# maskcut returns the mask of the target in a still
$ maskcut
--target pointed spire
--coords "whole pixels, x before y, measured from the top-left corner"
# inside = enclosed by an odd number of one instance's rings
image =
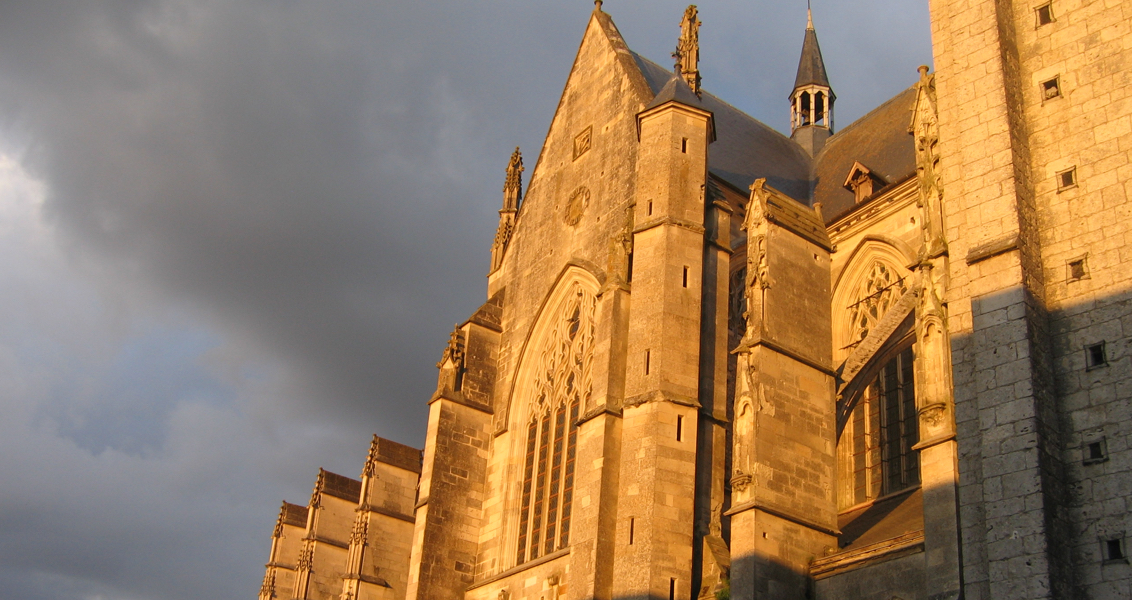
[[[699,57],[699,28],[702,24],[698,19],[698,10],[696,5],[689,5],[685,12],[681,22],[681,33],[676,50],[672,55],[675,60],[675,72],[684,79],[688,86],[698,97],[701,93],[701,77],[698,69]]]
[[[803,47],[795,83],[795,89],[810,85],[816,85],[830,87],[816,32],[813,26],[812,17],[812,12],[808,11],[808,22],[804,39]]]

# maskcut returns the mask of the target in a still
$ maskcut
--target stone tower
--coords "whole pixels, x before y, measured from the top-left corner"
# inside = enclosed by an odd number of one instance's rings
[[[322,471],[308,507],[284,503],[275,530],[260,600],[696,600],[722,597],[824,600],[1127,598],[1132,580],[1126,550],[1132,470],[1129,334],[1132,330],[1132,160],[1131,14],[1125,3],[1096,0],[930,0],[936,70],[908,74],[909,87],[849,126],[833,131],[833,94],[810,16],[793,91],[790,136],[775,131],[701,88],[698,9],[689,6],[681,21],[673,71],[632,52],[598,0],[525,193],[518,149],[507,163],[499,225],[492,245],[485,303],[453,331],[441,355],[423,452],[375,438],[360,481]]]
[[[1132,68],[1132,10],[1127,4],[1072,0],[961,3],[949,0],[931,1],[939,121],[938,174],[950,260],[950,334],[953,348],[963,560],[962,581],[966,599],[1108,597],[1130,593],[1124,538],[1132,526],[1126,501],[1130,482],[1127,458],[1128,387],[1129,288],[1132,278],[1129,266],[1132,118],[1127,82]]]

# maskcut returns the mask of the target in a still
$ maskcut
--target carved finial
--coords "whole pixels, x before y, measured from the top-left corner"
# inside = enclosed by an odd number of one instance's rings
[[[505,184],[503,190],[504,194],[503,205],[500,211],[500,222],[492,248],[492,257],[491,274],[499,269],[502,263],[504,253],[513,231],[516,215],[522,195],[522,179],[521,175],[524,170],[522,156],[520,150],[517,146],[507,166]]]
[[[325,484],[325,470],[320,467],[318,477],[315,485],[313,489],[310,501],[308,505],[310,510],[315,510],[320,508],[321,495]]]
[[[682,76],[687,84],[698,96],[701,92],[700,86],[701,78],[698,70],[699,56],[699,41],[698,34],[701,23],[698,19],[698,10],[696,5],[690,5],[685,11],[681,24],[681,33],[676,50],[673,54],[675,61],[674,69],[677,75]]]
[[[506,174],[505,185],[503,189],[504,195],[504,199],[503,210],[508,210],[513,211],[518,209],[518,205],[521,198],[522,179],[521,175],[524,170],[522,156],[519,147],[516,148],[511,157],[506,170]]]
[[[921,80],[927,79],[930,67],[926,65],[922,65],[918,67],[918,71],[920,75]]]
[[[463,335],[458,323],[451,334],[448,344],[443,353],[441,360],[437,364],[437,368],[442,368],[445,362],[451,360],[458,368],[462,367],[464,355],[464,346]]]
[[[273,537],[278,538],[282,536],[284,520],[287,512],[287,503],[285,500],[282,504],[273,533]]]
[[[594,1],[595,7],[595,11],[599,11],[600,12],[602,10],[603,0],[596,0]]]
[[[807,0],[807,30],[814,30],[813,22],[812,17],[812,9],[810,5],[810,0]]]
[[[374,433],[371,443],[371,445],[362,474],[363,477],[372,477],[374,474],[374,468],[378,455],[380,442],[380,438]]]

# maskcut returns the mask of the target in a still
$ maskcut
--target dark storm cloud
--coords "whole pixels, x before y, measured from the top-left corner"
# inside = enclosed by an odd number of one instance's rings
[[[451,327],[481,303],[506,160],[519,144],[533,166],[592,7],[590,2],[322,0],[38,0],[0,2],[0,145],[46,186],[45,232],[66,258],[36,263],[23,237],[0,248],[9,260],[0,269],[0,306],[14,316],[0,330],[0,402],[22,407],[0,429],[0,586],[23,598],[216,598],[254,595],[275,507],[282,496],[302,503],[318,464],[356,476],[370,431],[419,447],[437,359]],[[805,23],[804,3],[732,0],[700,4],[705,87],[761,120],[782,129]],[[817,1],[815,22],[838,99],[838,124],[843,126],[913,83],[917,64],[930,61],[925,1],[883,0],[838,3]],[[684,4],[665,0],[611,0],[605,4],[633,49],[667,66]]]

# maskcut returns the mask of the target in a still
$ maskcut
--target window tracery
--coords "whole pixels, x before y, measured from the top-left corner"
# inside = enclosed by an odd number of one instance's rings
[[[899,276],[891,267],[880,261],[876,261],[858,291],[856,301],[848,307],[849,315],[849,325],[851,329],[850,343],[846,348],[855,346],[866,338],[888,311],[907,291],[906,279]]]
[[[574,283],[541,350],[526,430],[520,508],[517,565],[568,546],[574,483],[578,419],[592,392],[593,337],[596,297],[578,283]]]

